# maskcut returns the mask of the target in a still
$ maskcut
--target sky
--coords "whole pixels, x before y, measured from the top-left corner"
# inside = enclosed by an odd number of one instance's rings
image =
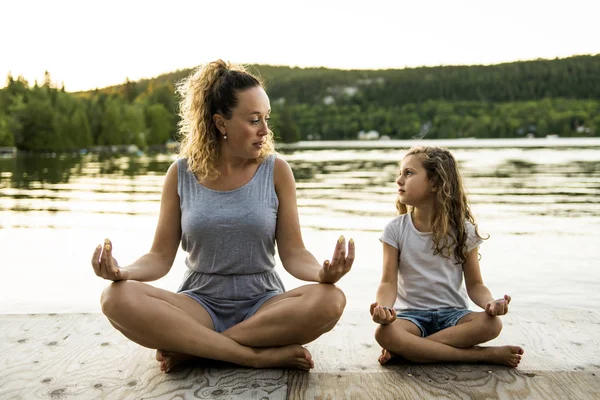
[[[189,68],[219,58],[245,64],[255,63],[304,67],[315,66],[349,69],[379,69],[442,65],[496,64],[504,62],[600,53],[600,35],[597,30],[600,2],[593,0],[507,0],[501,1],[479,0],[396,0],[392,1],[314,0],[227,0],[197,1],[78,0],[0,0],[0,86],[4,86],[9,71],[15,77],[23,75],[32,85],[35,79],[42,83],[45,70],[49,71],[53,82],[59,86],[64,82],[67,91],[87,90],[155,76],[180,69]]]

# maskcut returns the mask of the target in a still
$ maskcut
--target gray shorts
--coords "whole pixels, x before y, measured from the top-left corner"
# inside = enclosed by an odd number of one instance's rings
[[[268,291],[263,294],[250,299],[235,300],[221,299],[213,298],[205,295],[199,294],[190,290],[181,292],[196,301],[205,308],[212,320],[216,332],[222,332],[235,325],[253,316],[264,303],[271,298],[282,293],[281,291]]]

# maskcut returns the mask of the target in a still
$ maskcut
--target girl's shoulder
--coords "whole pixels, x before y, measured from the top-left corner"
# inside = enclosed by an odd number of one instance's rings
[[[465,219],[465,230],[467,237],[466,248],[467,246],[467,251],[471,251],[473,248],[477,247],[482,244],[483,238],[479,234],[476,229],[476,225],[469,221]]]
[[[397,216],[388,223],[388,225],[394,225],[398,226],[405,225],[410,222],[409,221],[410,215],[407,213],[405,213]]]
[[[464,223],[465,230],[468,236],[470,237],[475,235],[475,229],[476,231],[475,225],[471,222],[467,220],[465,220]]]
[[[409,218],[408,214],[403,214],[394,218],[394,219],[387,223],[380,238],[380,240],[384,241],[389,244],[391,244],[395,247],[399,249],[401,248],[401,244],[404,236],[404,232],[409,224]]]

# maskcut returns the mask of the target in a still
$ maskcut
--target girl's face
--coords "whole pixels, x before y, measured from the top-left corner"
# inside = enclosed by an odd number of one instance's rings
[[[232,117],[228,120],[224,120],[225,131],[227,134],[227,140],[223,140],[222,145],[227,147],[232,156],[247,159],[253,159],[259,157],[262,148],[269,132],[268,126],[268,122],[270,118],[270,104],[268,96],[262,87],[258,86],[252,88],[237,92],[238,104],[232,111]]]
[[[432,187],[427,177],[427,172],[423,167],[421,161],[418,156],[412,155],[404,158],[401,164],[401,170],[396,182],[399,187],[398,192],[401,203],[409,206],[418,207],[428,203],[432,200],[433,196]]]

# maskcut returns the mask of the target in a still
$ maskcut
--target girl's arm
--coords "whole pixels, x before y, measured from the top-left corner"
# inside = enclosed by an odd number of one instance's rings
[[[170,167],[167,172],[162,192],[159,218],[152,246],[149,252],[128,266],[120,267],[112,255],[113,245],[109,242],[103,246],[99,246],[94,253],[92,264],[97,275],[109,280],[126,280],[149,281],[157,280],[166,275],[172,266],[181,240],[181,227],[180,223],[181,215],[178,192],[177,194],[178,170],[176,161]]]
[[[397,296],[398,266],[398,255],[399,257],[398,249],[382,241],[383,247],[383,268],[381,282],[377,291],[376,300],[378,305],[393,308]]]
[[[508,304],[511,300],[510,296],[506,295],[502,299],[494,300],[489,290],[484,284],[482,279],[478,257],[478,249],[477,247],[467,254],[467,259],[463,265],[463,269],[466,287],[469,297],[472,301],[491,315],[505,315],[508,311]]]
[[[314,256],[306,249],[302,238],[298,214],[295,181],[290,166],[282,159],[276,157],[274,171],[274,179],[275,187],[279,201],[279,205],[277,221],[276,238],[279,256],[284,267],[290,274],[300,280],[327,283],[335,283],[350,270],[354,259],[354,242],[350,239],[346,256],[346,243],[344,238],[340,237],[335,246],[334,255],[331,262],[326,261],[322,267]]]
[[[396,318],[396,314],[393,308],[397,294],[398,253],[398,249],[382,241],[383,245],[383,269],[381,282],[378,288],[376,296],[376,302],[371,304],[370,311],[373,321],[384,325],[392,323]]]

